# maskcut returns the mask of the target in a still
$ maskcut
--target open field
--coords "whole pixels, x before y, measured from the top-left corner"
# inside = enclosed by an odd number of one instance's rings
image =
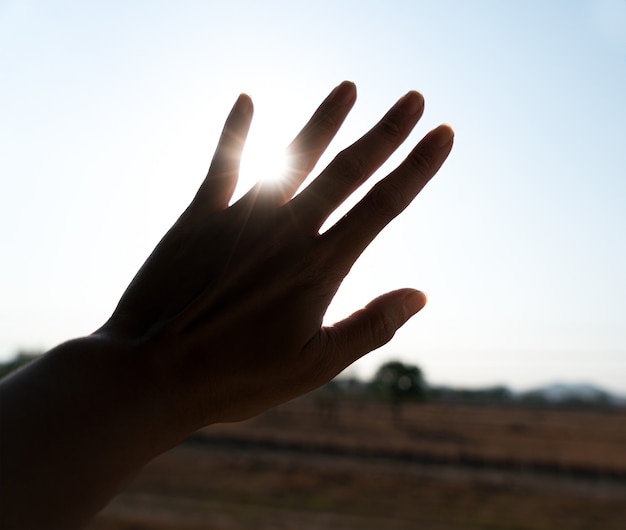
[[[415,529],[626,529],[626,411],[577,411],[433,404],[406,406],[399,421],[395,421],[387,405],[347,400],[334,407],[307,396],[245,423],[215,426],[201,431],[148,466],[90,525],[90,530],[251,529]]]

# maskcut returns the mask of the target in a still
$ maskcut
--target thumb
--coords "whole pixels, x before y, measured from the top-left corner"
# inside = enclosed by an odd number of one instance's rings
[[[323,360],[324,366],[319,367],[322,371],[335,372],[326,376],[332,378],[346,367],[367,353],[389,342],[399,328],[415,314],[425,306],[427,300],[425,294],[413,289],[401,289],[384,294],[375,299],[362,309],[343,320],[331,326],[322,328],[318,340],[310,342],[309,346],[319,350],[314,352],[314,358]]]

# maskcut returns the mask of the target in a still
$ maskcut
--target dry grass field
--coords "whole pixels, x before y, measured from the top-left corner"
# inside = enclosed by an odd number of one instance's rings
[[[91,524],[89,530],[304,529],[430,529],[434,530],[471,529],[581,529],[622,530],[626,527],[626,411],[581,411],[440,404],[406,405],[398,422],[386,404],[345,400],[333,408],[308,395],[246,423],[208,427],[149,465]]]

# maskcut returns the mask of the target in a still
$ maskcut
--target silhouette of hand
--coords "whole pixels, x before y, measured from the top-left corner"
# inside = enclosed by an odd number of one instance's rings
[[[390,156],[408,135],[423,111],[422,96],[409,91],[364,137],[338,155],[307,188],[294,196],[343,122],[356,97],[355,87],[346,81],[332,92],[288,148],[291,166],[281,183],[260,182],[236,203],[229,205],[238,175],[239,161],[252,115],[251,99],[242,94],[229,115],[207,176],[192,203],[164,237],[129,286],[109,321],[97,333],[65,342],[21,370],[0,381],[2,466],[0,525],[4,528],[78,528],[106,504],[143,465],[200,427],[216,422],[244,419],[323,384],[361,356],[391,339],[395,331],[425,304],[424,294],[409,288],[384,294],[346,319],[330,327],[321,326],[324,313],[350,267],[379,231],[405,208],[440,167],[452,147],[452,130],[444,125],[430,132],[398,167],[379,183],[343,218],[322,235],[318,231],[331,212]]]
[[[211,423],[244,419],[323,384],[361,356],[389,341],[397,329],[425,305],[425,295],[410,288],[385,294],[341,322],[329,327],[321,326],[324,313],[352,264],[382,228],[405,208],[440,167],[452,147],[453,132],[445,125],[431,131],[396,169],[376,185],[346,216],[321,235],[318,230],[330,214],[402,144],[424,111],[422,95],[409,91],[368,133],[337,156],[306,189],[294,196],[343,122],[357,97],[353,83],[343,82],[326,99],[288,148],[290,167],[281,182],[260,182],[234,204],[228,205],[237,181],[240,158],[252,116],[251,98],[241,94],[228,117],[207,176],[189,207],[159,243],[123,296],[112,317],[97,334],[129,346],[141,358],[149,378],[169,395],[188,431]]]

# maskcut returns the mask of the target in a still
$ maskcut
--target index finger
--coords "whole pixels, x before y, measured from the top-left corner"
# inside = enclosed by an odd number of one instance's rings
[[[353,82],[344,81],[333,90],[320,105],[306,124],[286,149],[286,156],[288,163],[288,169],[278,182],[260,181],[240,200],[240,204],[247,209],[259,201],[273,206],[283,204],[291,198],[309,174],[340,128],[356,100],[356,88]]]
[[[356,98],[356,88],[353,82],[344,81],[334,89],[314,113],[311,118],[287,148],[287,157],[289,161],[289,168],[288,172],[281,181],[281,186],[285,191],[286,197],[291,198],[298,188],[306,178],[330,143],[343,123]]]

